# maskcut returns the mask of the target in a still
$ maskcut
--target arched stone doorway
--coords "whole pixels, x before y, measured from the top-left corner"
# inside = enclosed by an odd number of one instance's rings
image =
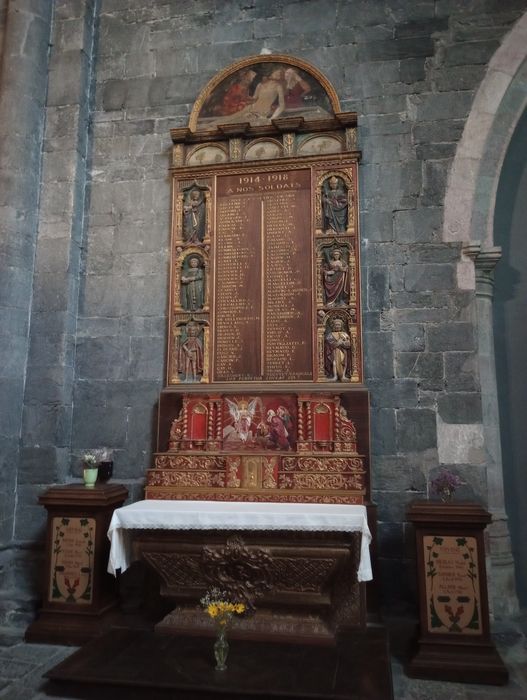
[[[445,200],[444,241],[464,241],[464,258],[458,268],[458,280],[460,287],[475,289],[477,300],[479,364],[483,412],[483,426],[488,457],[487,465],[488,504],[494,520],[489,529],[492,571],[491,588],[495,615],[502,616],[515,612],[517,608],[513,563],[505,503],[512,516],[511,522],[518,574],[517,583],[525,590],[527,575],[527,548],[520,529],[521,492],[524,485],[518,483],[520,455],[514,446],[521,444],[522,432],[518,425],[507,424],[507,415],[502,414],[500,431],[500,409],[515,413],[521,409],[520,391],[515,405],[507,395],[506,384],[517,361],[508,367],[506,376],[503,358],[519,339],[513,326],[509,322],[505,335],[499,325],[504,323],[503,302],[498,300],[497,330],[500,337],[497,345],[498,369],[496,373],[493,300],[495,283],[494,269],[501,256],[501,245],[507,255],[521,253],[527,269],[527,246],[506,222],[504,216],[510,203],[509,180],[514,177],[519,187],[527,188],[527,178],[514,157],[516,139],[524,143],[518,135],[522,128],[527,100],[527,13],[515,25],[491,61],[486,75],[477,93],[450,173]],[[512,291],[504,264],[495,277],[499,287],[497,300]],[[516,304],[521,304],[522,287],[518,284],[513,295]],[[513,378],[527,388],[527,370],[523,379]],[[498,388],[506,403],[498,405]],[[507,443],[503,460],[502,449],[505,439]],[[515,442],[511,442],[511,430],[515,431]],[[511,463],[511,453],[516,461]]]

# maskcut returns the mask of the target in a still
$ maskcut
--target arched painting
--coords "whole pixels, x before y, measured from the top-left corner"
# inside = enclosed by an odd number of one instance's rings
[[[190,122],[191,129],[207,129],[228,124],[245,123],[255,126],[270,124],[273,119],[288,117],[302,117],[307,120],[331,118],[339,108],[337,99],[330,85],[323,75],[303,61],[282,56],[258,56],[242,61],[223,72],[206,87],[196,104]]]

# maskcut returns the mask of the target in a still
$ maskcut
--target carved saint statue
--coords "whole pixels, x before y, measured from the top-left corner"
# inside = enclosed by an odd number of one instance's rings
[[[197,311],[203,308],[204,304],[204,271],[201,265],[202,261],[198,255],[191,255],[184,260],[181,278],[181,307],[187,311]]]
[[[343,179],[334,175],[324,181],[322,188],[323,230],[327,233],[345,233],[347,229],[348,219],[348,194]]]
[[[349,268],[346,262],[342,257],[342,251],[338,248],[331,250],[329,255],[329,259],[326,264],[323,271],[324,304],[329,307],[345,306],[349,303],[350,293],[350,283]]]
[[[186,340],[179,346],[178,361],[178,370],[183,382],[199,382],[203,373],[203,357],[204,359],[203,346],[200,337],[201,332],[200,325],[191,321],[186,326]]]
[[[326,378],[330,381],[338,381],[342,382],[349,381],[352,363],[351,350],[351,342],[350,335],[345,331],[343,319],[335,318],[330,323],[330,327],[326,333],[325,337],[324,348],[325,370]]]
[[[186,243],[197,243],[202,242],[205,236],[206,211],[205,197],[201,190],[194,188],[187,193],[183,206],[183,238]]]

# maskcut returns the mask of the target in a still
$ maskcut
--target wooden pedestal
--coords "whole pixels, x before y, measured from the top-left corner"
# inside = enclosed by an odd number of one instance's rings
[[[491,519],[490,513],[476,503],[443,503],[422,501],[411,503],[407,510],[407,519],[415,525],[417,553],[417,570],[420,611],[420,627],[416,653],[407,665],[406,672],[412,677],[452,681],[501,685],[508,681],[508,673],[490,637],[483,530]]]
[[[111,610],[116,605],[115,581],[106,571],[109,552],[107,533],[113,510],[122,505],[128,494],[127,488],[118,484],[96,484],[94,488],[87,488],[82,484],[69,484],[50,488],[39,499],[39,503],[45,506],[48,512],[46,543],[46,560],[43,587],[42,605],[37,620],[28,627],[25,638],[29,642],[65,644],[82,644],[105,630]]]

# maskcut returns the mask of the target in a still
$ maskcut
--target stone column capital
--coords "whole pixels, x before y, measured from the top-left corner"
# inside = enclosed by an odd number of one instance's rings
[[[501,258],[502,254],[501,247],[497,246],[487,248],[483,248],[480,242],[476,241],[465,245],[462,251],[464,255],[473,261],[475,268],[476,296],[481,297],[486,297],[492,300],[494,288],[494,268]]]

